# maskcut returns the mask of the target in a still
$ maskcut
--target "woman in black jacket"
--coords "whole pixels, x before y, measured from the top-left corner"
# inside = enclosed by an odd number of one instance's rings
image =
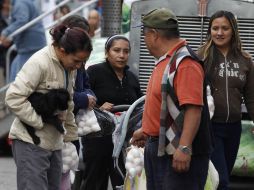
[[[105,46],[106,61],[100,64],[97,64],[89,67],[87,71],[91,88],[97,97],[97,105],[103,110],[111,111],[114,105],[132,104],[136,100],[143,95],[141,91],[137,77],[130,71],[128,69],[127,63],[130,50],[130,44],[128,39],[121,35],[115,35],[107,39]],[[83,137],[82,141],[84,148],[83,154],[84,154],[85,169],[84,174],[84,183],[81,189],[90,190],[107,190],[108,186],[108,178],[109,176],[114,190],[116,186],[121,186],[124,182],[122,178],[114,168],[112,156],[113,148],[112,135],[111,134],[104,136],[91,138]],[[124,164],[122,159],[120,159],[120,167],[124,168]]]

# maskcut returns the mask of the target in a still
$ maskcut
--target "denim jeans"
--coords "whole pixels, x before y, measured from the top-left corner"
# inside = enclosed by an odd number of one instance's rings
[[[219,174],[219,178],[220,182],[219,185],[218,190],[227,190],[228,188],[229,181],[229,177],[233,168],[237,155],[239,147],[242,128],[241,125],[241,121],[234,123],[212,123],[212,127],[214,135],[214,151],[213,151],[211,156],[211,160],[213,163]]]
[[[205,185],[207,176],[209,159],[209,155],[196,156],[192,156],[190,166],[189,172],[179,173],[174,171],[172,167],[172,156],[166,155],[159,157],[157,156],[158,148],[158,140],[149,139],[146,144],[145,149],[145,153],[144,157],[147,182],[147,190],[186,190],[184,189],[193,190],[203,190]]]

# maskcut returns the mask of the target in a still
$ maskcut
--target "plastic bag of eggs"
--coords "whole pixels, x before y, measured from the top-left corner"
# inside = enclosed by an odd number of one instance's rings
[[[209,110],[210,118],[212,118],[214,114],[215,109],[214,100],[211,94],[211,90],[209,85],[207,85],[207,101]]]
[[[83,110],[83,109],[79,111],[76,117],[76,122],[78,126],[78,135],[81,136],[86,135],[92,132],[96,132],[101,130],[100,126],[99,125],[95,114],[93,110]]]
[[[77,151],[75,145],[70,142],[65,142],[67,143],[64,143],[62,151],[63,168],[63,173],[65,173],[71,170],[75,171],[78,167],[79,161],[79,157],[77,153]]]
[[[139,148],[136,146],[134,146],[132,145],[129,150],[127,154],[125,166],[127,172],[131,178],[135,177],[136,175],[140,175],[144,166],[144,152],[143,148]]]

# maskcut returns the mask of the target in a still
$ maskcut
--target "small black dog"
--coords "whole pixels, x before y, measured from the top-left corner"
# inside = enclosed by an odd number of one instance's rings
[[[28,98],[28,100],[38,115],[41,115],[43,122],[53,125],[59,132],[63,134],[65,130],[62,124],[62,121],[58,118],[57,111],[64,111],[68,109],[68,102],[70,98],[69,92],[65,89],[60,88],[62,89],[51,89],[46,93],[35,92],[31,94]],[[23,122],[22,122],[25,126],[30,136],[32,137],[34,144],[38,145],[40,143],[40,139],[39,137],[35,135],[35,128]]]

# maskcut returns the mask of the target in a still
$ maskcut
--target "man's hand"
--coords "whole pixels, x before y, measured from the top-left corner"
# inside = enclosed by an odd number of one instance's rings
[[[179,144],[182,145],[188,145],[190,148],[191,146],[194,138],[198,130],[201,118],[202,107],[201,106],[189,105],[185,105],[184,109],[185,109],[184,119],[183,130],[180,139]],[[182,152],[178,147],[173,156],[173,161],[172,165],[173,169],[177,172],[186,172],[189,170],[191,159],[191,152],[190,154]]]
[[[172,165],[173,169],[177,172],[187,172],[189,170],[191,159],[191,155],[189,155],[185,153],[184,154],[181,150],[177,149],[174,154],[173,157],[173,161]]]
[[[146,138],[147,140],[147,135],[144,134],[142,128],[138,129],[133,133],[133,136],[130,142],[130,143],[139,147],[143,147],[145,146]]]

